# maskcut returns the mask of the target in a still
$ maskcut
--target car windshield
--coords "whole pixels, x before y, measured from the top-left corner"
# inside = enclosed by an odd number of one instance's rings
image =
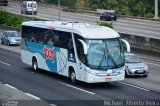
[[[30,3],[29,2],[28,7],[32,7],[32,3]],[[33,3],[33,8],[36,8],[36,3]]]
[[[20,37],[19,33],[17,32],[11,32],[7,35],[10,37]]]
[[[125,55],[125,62],[128,63],[141,63],[142,62],[139,57],[138,57],[135,55]]]
[[[115,13],[113,12],[111,12],[107,14],[111,15],[115,15]]]
[[[116,68],[121,66],[124,65],[124,56],[123,51],[121,47],[119,39],[108,39],[104,40],[86,40],[88,48],[88,56],[87,54],[88,65],[93,68],[104,69],[112,68]]]

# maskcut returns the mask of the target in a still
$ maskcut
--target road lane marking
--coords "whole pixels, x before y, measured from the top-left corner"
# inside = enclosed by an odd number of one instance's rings
[[[11,64],[6,63],[2,61],[0,61],[0,63],[10,66]]]
[[[37,100],[42,100],[40,98],[29,93],[24,93],[27,95]]]
[[[6,86],[13,89],[18,90],[17,88],[12,86],[8,84],[3,84]]]
[[[95,93],[82,89],[68,84],[61,82],[59,82],[59,83],[67,86],[81,91],[94,95],[95,95]]]
[[[144,63],[153,65],[158,66],[160,67],[160,65],[154,63],[146,62]]]
[[[150,90],[137,86],[130,84],[122,82],[117,82],[121,84],[122,84],[136,88],[147,91],[149,92]]]
[[[49,105],[53,106],[57,106],[58,105],[52,104]]]

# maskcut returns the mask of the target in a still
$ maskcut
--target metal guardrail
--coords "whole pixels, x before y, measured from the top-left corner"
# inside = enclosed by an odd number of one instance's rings
[[[160,19],[147,18],[143,17],[140,17],[136,16],[138,17],[134,16],[130,16],[120,15],[121,19],[122,18],[135,19],[147,20],[152,21],[159,21],[160,23]]]
[[[133,52],[137,54],[142,55],[140,56],[146,59],[155,61],[160,62],[160,51],[155,51],[147,50],[142,48],[136,47],[131,47],[131,52]]]

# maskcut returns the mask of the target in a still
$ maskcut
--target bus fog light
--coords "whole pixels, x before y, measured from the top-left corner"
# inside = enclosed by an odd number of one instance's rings
[[[90,76],[89,80],[92,81],[95,79],[91,77]]]
[[[118,73],[119,74],[121,74],[120,70]]]

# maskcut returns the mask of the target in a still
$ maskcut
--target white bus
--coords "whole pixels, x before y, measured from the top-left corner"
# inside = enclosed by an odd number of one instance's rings
[[[97,83],[102,82],[119,81],[124,80],[125,70],[124,72],[125,67],[124,64],[125,64],[123,48],[122,47],[121,41],[126,42],[128,52],[130,49],[128,42],[124,40],[120,40],[119,34],[114,30],[107,27],[95,25],[90,25],[86,23],[70,22],[62,22],[54,21],[56,22],[48,21],[30,21],[22,23],[21,33],[22,35],[21,58],[23,62],[33,67],[33,70],[38,71],[36,70],[41,69],[56,73],[70,78],[74,84],[77,80],[89,83]]]

